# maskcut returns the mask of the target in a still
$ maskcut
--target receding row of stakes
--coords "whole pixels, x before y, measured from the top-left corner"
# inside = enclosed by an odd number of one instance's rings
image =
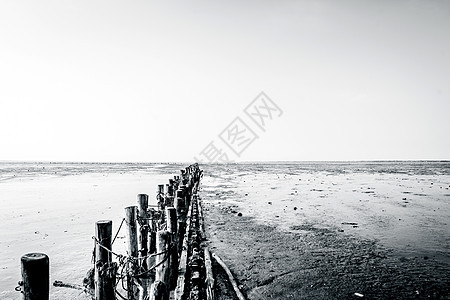
[[[78,288],[91,294],[93,299],[98,300],[122,299],[129,300],[168,300],[171,292],[176,300],[185,298],[185,288],[184,284],[186,272],[189,228],[191,200],[197,198],[197,193],[203,172],[196,163],[180,171],[181,175],[169,180],[167,185],[158,185],[156,209],[149,205],[149,197],[145,194],[138,194],[137,199],[137,206],[125,207],[125,217],[113,239],[111,220],[101,220],[95,223],[95,233],[94,266],[85,278],[83,287],[74,285],[54,285]],[[30,253],[21,257],[22,273],[21,290],[25,300],[49,300],[49,259],[47,255],[40,253]],[[119,254],[113,251],[112,246],[124,223],[126,227],[127,255]],[[120,283],[122,292],[117,289]]]

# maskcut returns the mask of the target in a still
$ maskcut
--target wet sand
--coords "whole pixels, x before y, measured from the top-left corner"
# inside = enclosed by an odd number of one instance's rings
[[[263,169],[259,166],[250,166],[239,173],[224,170],[221,176],[205,179],[203,183],[203,201],[210,247],[229,265],[249,299],[356,299],[363,295],[367,299],[448,299],[450,282],[449,221],[449,192],[450,176],[441,170],[427,171],[396,170],[391,166],[384,172],[374,171],[371,166],[358,172],[353,165],[351,172],[339,172],[335,170],[315,171],[309,167],[302,170],[279,165]],[[256,167],[261,169],[254,173]]]
[[[21,279],[20,268],[20,258],[23,254],[31,252],[44,252],[50,257],[50,282],[57,280],[67,283],[81,285],[86,272],[92,267],[91,262],[93,247],[92,237],[95,233],[95,222],[104,219],[113,220],[113,232],[115,233],[124,215],[124,207],[136,204],[136,196],[140,193],[150,194],[150,204],[154,204],[158,184],[165,183],[177,173],[182,165],[88,164],[83,165],[51,164],[19,164],[12,166],[3,165],[3,175],[0,184],[0,249],[0,299],[18,299],[20,293],[13,290]],[[50,299],[90,299],[85,293],[71,289],[51,286]],[[122,230],[113,246],[114,251],[125,254],[125,232]],[[4,171],[8,167],[8,172]]]

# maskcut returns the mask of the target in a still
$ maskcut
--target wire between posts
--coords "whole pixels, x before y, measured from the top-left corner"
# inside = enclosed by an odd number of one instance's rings
[[[152,271],[161,265],[169,259],[171,251],[175,250],[175,243],[170,243],[169,247],[167,250],[157,253],[150,254],[146,256],[142,257],[137,257],[119,254],[116,253],[100,244],[97,238],[93,236],[93,240],[102,248],[108,252],[112,254],[117,257],[118,263],[117,270],[119,275],[114,286],[115,292],[122,300],[128,300],[118,292],[117,287],[121,280],[122,289],[126,291],[128,290],[124,285],[124,280],[122,280],[128,276],[134,278],[140,278],[145,275]],[[151,267],[144,271],[136,274],[133,274],[128,270],[133,269],[138,269],[140,268],[137,264],[138,259],[139,260],[145,259],[157,256],[166,254],[163,260],[155,264]],[[130,264],[135,266],[135,268],[129,268]]]
[[[125,221],[125,218],[123,218],[119,227],[112,242],[113,245],[120,231],[122,226]]]
[[[136,260],[141,259],[145,259],[161,255],[166,253],[170,251],[172,247],[172,245],[168,248],[170,249],[157,253],[150,254],[143,257],[136,257],[127,255],[119,254],[116,253],[102,245],[100,243],[96,237],[94,236],[92,236],[92,237],[99,246],[104,249],[110,253],[114,255],[118,258],[128,258]]]

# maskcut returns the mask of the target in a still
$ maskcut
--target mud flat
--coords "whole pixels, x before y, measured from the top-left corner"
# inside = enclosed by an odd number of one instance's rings
[[[326,173],[307,170],[292,171],[284,174],[281,167],[256,171],[250,168],[240,174],[231,169],[223,171],[219,177],[204,180],[202,195],[207,236],[210,242],[211,251],[216,252],[227,264],[239,282],[241,289],[249,299],[450,299],[450,274],[448,232],[448,199],[449,176],[445,173],[424,174],[419,172],[407,173],[368,172]],[[218,279],[217,292],[221,299],[230,299],[226,284]]]

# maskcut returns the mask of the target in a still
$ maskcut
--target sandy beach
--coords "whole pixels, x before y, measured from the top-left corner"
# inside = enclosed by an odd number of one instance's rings
[[[211,250],[219,255],[227,263],[249,299],[334,299],[357,298],[362,294],[367,299],[395,298],[399,299],[424,298],[445,299],[449,297],[450,275],[450,178],[450,163],[299,163],[295,164],[262,164],[204,165],[205,175],[200,193],[204,208],[206,231]],[[123,207],[135,205],[137,193],[148,193],[153,205],[157,186],[177,174],[184,165],[162,164],[1,164],[0,197],[1,204],[0,229],[0,299],[19,299],[19,293],[14,290],[20,278],[20,256],[29,252],[42,252],[50,255],[51,281],[57,280],[80,285],[91,264],[95,221],[103,219],[113,219],[113,233],[117,230],[123,215]],[[81,291],[51,287],[51,299],[89,299]],[[120,233],[112,248],[119,252],[124,251],[124,234]],[[218,282],[218,295],[225,299],[231,297],[228,290]]]

